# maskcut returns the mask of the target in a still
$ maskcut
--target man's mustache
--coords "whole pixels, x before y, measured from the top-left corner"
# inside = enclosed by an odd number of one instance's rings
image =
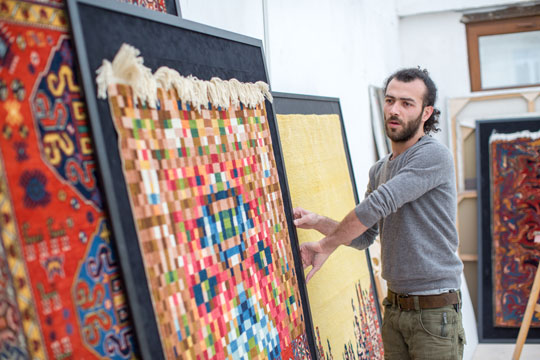
[[[391,121],[395,121],[399,123],[401,125],[403,125],[403,121],[396,116],[395,115],[391,115],[393,116],[388,117],[385,122],[387,123]]]

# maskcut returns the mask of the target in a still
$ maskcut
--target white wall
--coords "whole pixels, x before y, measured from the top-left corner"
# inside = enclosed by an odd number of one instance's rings
[[[260,39],[264,37],[263,15],[262,0],[180,0],[180,6],[182,18],[229,31]]]
[[[530,0],[515,0],[511,1],[505,0],[454,0],[450,1],[446,0],[402,0],[396,2],[396,8],[399,16],[405,16],[416,15],[426,13],[447,11],[468,10],[489,7],[494,7],[503,5],[506,6],[512,4],[520,5],[532,1]]]
[[[267,65],[270,76],[270,84],[273,91],[335,97],[340,98],[359,193],[362,195],[367,184],[368,171],[374,160],[373,141],[371,132],[368,88],[369,84],[381,85],[385,77],[400,65],[398,22],[394,0],[370,1],[342,0],[329,1],[297,0],[268,0],[264,9],[263,0],[180,0],[183,18],[265,40],[264,25],[266,11],[267,28],[265,50],[267,54]]]
[[[336,97],[340,98],[359,194],[363,194],[367,183],[368,171],[374,160],[373,144],[370,120],[368,84],[381,84],[386,76],[399,65],[398,20],[396,14],[392,11],[394,4],[393,0],[375,2],[369,1],[348,1],[270,0],[268,16],[270,67],[272,89],[278,91],[305,94]]]
[[[440,127],[442,131],[435,136],[448,146],[450,135],[450,127],[447,120],[447,111],[446,100],[450,97],[463,96],[470,93],[470,86],[465,27],[460,21],[462,14],[458,12],[450,11],[446,12],[417,15],[401,18],[399,27],[400,47],[402,66],[421,66],[428,69],[439,91],[438,98],[436,105],[442,112],[440,120]]]

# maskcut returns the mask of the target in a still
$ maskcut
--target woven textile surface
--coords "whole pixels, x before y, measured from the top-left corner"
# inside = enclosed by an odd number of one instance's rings
[[[540,258],[540,244],[534,242],[535,232],[540,232],[540,164],[538,160],[540,155],[540,133],[521,132],[521,133],[500,135],[490,137],[490,155],[492,206],[493,269],[494,293],[493,298],[495,311],[494,325],[504,327],[520,327]],[[532,326],[540,327],[540,313],[534,313]]]
[[[3,218],[0,222],[0,239],[8,241],[0,241],[0,355],[1,359],[30,359],[26,343],[25,333],[36,333],[37,329],[30,330],[22,328],[22,313],[28,318],[35,318],[35,311],[31,308],[29,288],[25,277],[23,265],[20,259],[20,250],[19,245],[8,239],[17,239],[15,225],[12,220],[13,210],[9,197],[3,165],[0,161],[0,214]],[[34,345],[41,347],[40,340],[36,339]],[[26,322],[26,325],[35,326],[35,322]],[[6,253],[5,242],[10,254]]]
[[[367,258],[364,252],[341,246],[327,261],[323,267],[308,284],[308,292],[313,320],[317,335],[317,345],[320,359],[330,359],[340,357],[347,359],[383,359],[383,349],[379,322]],[[293,206],[303,208],[339,220],[355,207],[355,199],[343,139],[340,119],[338,114],[320,115],[283,115],[278,114],[277,118],[287,175]],[[315,231],[298,229],[299,243],[318,240],[323,236]]]
[[[129,359],[135,356],[134,338],[116,256],[96,181],[95,163],[82,94],[76,75],[76,66],[67,26],[67,15],[61,2],[32,2],[2,0],[0,4],[0,212],[1,245],[0,280],[0,359],[32,358],[37,359],[90,359],[94,358]]]
[[[166,12],[166,7],[165,0],[118,0],[118,1],[126,3],[130,3],[161,12]]]
[[[264,105],[251,109],[233,104],[226,110],[209,105],[209,109],[192,108],[179,98],[175,90],[158,89],[157,109],[134,103],[132,89],[129,85],[111,84],[108,89],[109,105],[119,136],[119,145],[134,218],[164,352],[171,359],[180,355],[195,358],[297,358],[309,358],[303,315],[275,160]]]

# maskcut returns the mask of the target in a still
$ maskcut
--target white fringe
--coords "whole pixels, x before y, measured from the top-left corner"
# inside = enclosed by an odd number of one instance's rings
[[[261,81],[254,83],[243,83],[235,79],[225,80],[215,77],[208,81],[200,80],[192,76],[184,77],[175,70],[167,67],[160,67],[153,75],[150,68],[143,65],[143,59],[140,55],[140,51],[134,47],[124,43],[121,47],[111,63],[107,60],[103,60],[102,66],[96,70],[97,75],[96,79],[98,98],[106,99],[109,85],[114,84],[125,84],[130,86],[133,90],[134,103],[147,103],[149,107],[156,108],[158,87],[167,91],[173,87],[181,100],[200,110],[202,106],[207,108],[209,103],[216,107],[228,108],[231,106],[236,107],[241,103],[248,107],[253,108],[264,103],[265,98],[272,102],[272,96],[266,83]]]
[[[519,138],[527,138],[533,140],[539,139],[540,137],[540,131],[532,132],[525,130],[526,131],[522,131],[513,133],[500,133],[494,132],[490,135],[489,140],[490,144],[495,141],[501,140],[508,141],[515,140]]]

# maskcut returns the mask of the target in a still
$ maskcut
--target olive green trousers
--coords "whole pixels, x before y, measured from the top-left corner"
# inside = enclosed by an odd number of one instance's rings
[[[462,323],[462,315],[460,306],[450,305],[434,309],[424,309],[405,311],[392,304],[385,297],[383,304],[385,309],[382,327],[382,335],[384,347],[385,360],[405,360],[409,359],[420,360],[461,360],[463,356],[464,343],[466,343],[465,334]]]

